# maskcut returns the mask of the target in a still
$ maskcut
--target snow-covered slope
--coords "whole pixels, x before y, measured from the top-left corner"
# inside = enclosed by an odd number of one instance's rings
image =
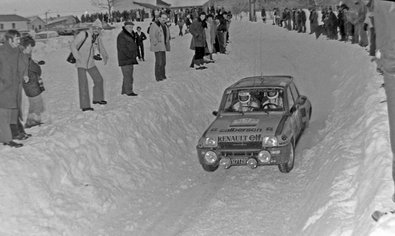
[[[173,27],[172,51],[167,54],[167,81],[156,82],[153,77],[154,59],[146,40],[146,60],[135,67],[135,86],[138,97],[121,96],[121,71],[117,64],[115,39],[120,29],[104,32],[105,45],[110,54],[110,62],[107,66],[97,63],[105,79],[106,106],[94,106],[95,111],[83,113],[79,110],[76,69],[66,62],[69,38],[65,37],[45,42],[38,42],[34,52],[35,58],[48,62],[43,68],[43,78],[47,90],[44,94],[46,109],[43,126],[29,130],[34,136],[24,142],[25,146],[19,149],[0,147],[0,188],[0,235],[367,235],[371,232],[382,232],[394,221],[389,219],[380,226],[372,222],[369,214],[375,209],[388,209],[394,206],[390,199],[393,189],[386,109],[384,90],[380,88],[382,80],[364,49],[355,45],[322,39],[315,40],[313,35],[290,32],[269,24],[232,21],[230,55],[215,55],[216,63],[208,65],[208,70],[199,71],[188,69],[193,52],[189,50],[190,36],[178,37],[178,27]],[[290,174],[281,174],[275,166],[251,170],[247,166],[207,173],[198,164],[195,148],[197,140],[214,117],[210,113],[217,108],[223,89],[243,77],[260,74],[293,74],[301,93],[309,97],[313,105],[313,116],[310,126],[298,144],[295,168]],[[144,31],[149,22],[140,23]]]

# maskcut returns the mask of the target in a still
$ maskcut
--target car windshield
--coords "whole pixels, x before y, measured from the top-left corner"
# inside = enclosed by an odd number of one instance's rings
[[[243,89],[238,89],[230,90],[226,91],[222,106],[220,109],[221,111],[230,112],[240,113],[253,112],[263,112],[284,111],[284,92],[283,88],[275,87],[269,87],[265,88]]]

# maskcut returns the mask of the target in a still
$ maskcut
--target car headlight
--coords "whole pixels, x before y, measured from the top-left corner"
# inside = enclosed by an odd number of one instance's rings
[[[273,137],[268,136],[266,137],[264,137],[262,141],[262,145],[266,147],[271,147],[278,146],[278,142],[277,138],[272,136]]]
[[[218,159],[218,157],[216,153],[212,151],[207,151],[209,152],[206,152],[204,156],[204,161],[205,159],[206,163],[210,164],[214,164]]]
[[[216,139],[211,137],[206,137],[205,139],[204,137],[203,143],[203,147],[217,147],[218,143]]]

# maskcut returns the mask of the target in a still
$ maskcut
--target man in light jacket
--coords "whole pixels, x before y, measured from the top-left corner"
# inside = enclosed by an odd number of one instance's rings
[[[108,103],[104,99],[104,90],[103,79],[95,63],[94,55],[97,60],[102,58],[96,56],[95,52],[97,48],[103,58],[104,65],[106,64],[108,59],[108,55],[103,45],[100,33],[103,27],[101,22],[98,18],[91,26],[89,30],[80,32],[71,44],[71,50],[76,60],[76,64],[78,75],[80,108],[84,111],[92,111],[90,101],[88,84],[87,77],[87,71],[92,79],[94,84],[93,89],[93,104],[104,105]]]
[[[166,51],[170,51],[170,32],[168,27],[166,24],[168,18],[166,14],[162,13],[159,17],[155,17],[155,21],[151,24],[149,32],[150,40],[150,49],[155,55],[155,75],[156,81],[161,81],[166,79],[166,73],[165,69],[166,63]]]

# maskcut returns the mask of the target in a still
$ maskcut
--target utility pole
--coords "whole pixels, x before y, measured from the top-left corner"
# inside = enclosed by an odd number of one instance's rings
[[[51,10],[47,10],[45,13],[45,20],[46,26],[45,24],[45,29],[48,30],[48,14],[50,11]]]
[[[255,4],[256,0],[249,0],[250,17],[250,21],[256,22],[256,13]]]

